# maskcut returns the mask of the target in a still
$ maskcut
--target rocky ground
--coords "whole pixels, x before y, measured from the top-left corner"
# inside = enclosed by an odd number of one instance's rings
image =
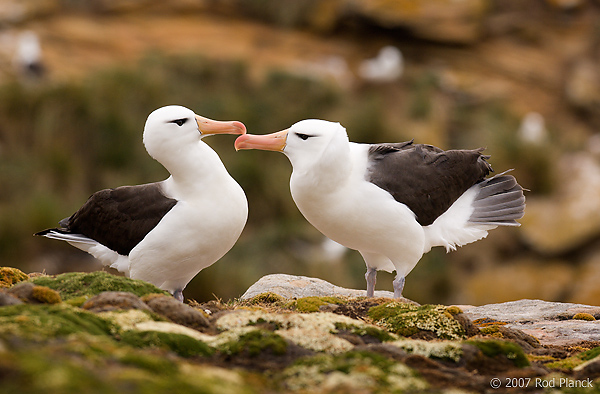
[[[201,304],[191,300],[183,305],[150,284],[100,272],[92,273],[71,273],[54,276],[27,274],[12,268],[0,268],[0,392],[125,393],[165,392],[208,393],[378,393],[419,392],[435,393],[492,392],[550,392],[595,393],[600,391],[600,307],[523,300],[517,302],[476,307],[431,305],[418,305],[380,297],[370,299],[343,295],[337,290],[327,296],[305,295],[299,298],[287,298],[278,294],[300,289],[333,286],[311,278],[281,276],[271,292],[265,292],[231,301],[216,300]],[[560,328],[560,338],[543,334],[552,325]],[[274,282],[274,278],[267,278],[253,288]]]

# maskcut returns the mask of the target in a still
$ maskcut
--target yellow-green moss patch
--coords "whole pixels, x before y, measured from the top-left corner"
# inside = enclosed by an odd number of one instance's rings
[[[60,295],[58,292],[45,286],[35,286],[32,290],[32,298],[40,302],[47,304],[57,304],[62,302]]]
[[[291,304],[291,306],[300,312],[318,312],[320,307],[325,305],[332,304],[340,305],[346,302],[342,299],[337,297],[306,297],[295,300]]]
[[[588,313],[585,313],[582,312],[575,314],[573,317],[574,320],[581,320],[590,321],[594,321],[596,320],[594,316]]]
[[[25,273],[20,270],[16,268],[8,267],[0,267],[0,288],[6,288],[10,287],[19,282],[27,280],[29,277]]]
[[[457,306],[450,306],[446,308],[446,311],[452,315],[455,315],[463,313],[462,309]]]
[[[250,331],[241,335],[237,340],[228,342],[219,347],[220,351],[226,354],[238,354],[246,351],[250,356],[257,356],[264,351],[270,351],[276,355],[282,355],[286,353],[287,347],[287,342],[278,334],[268,331],[259,329]]]
[[[91,313],[62,303],[55,305],[33,305],[23,304],[0,308],[0,336],[13,336],[24,337],[38,340],[66,336],[77,333],[85,333],[93,335],[110,335],[114,328],[114,324]]]
[[[459,342],[447,341],[429,341],[405,339],[402,339],[389,343],[404,350],[408,353],[441,360],[448,361],[458,362],[463,354],[462,346]]]
[[[62,274],[55,277],[46,276],[32,279],[33,284],[49,287],[59,292],[63,300],[67,300],[84,296],[92,296],[107,291],[122,291],[132,293],[140,297],[154,293],[169,294],[149,283],[139,280],[135,280],[110,274],[105,272],[82,273],[76,272]]]
[[[511,360],[516,367],[522,368],[530,365],[529,361],[526,356],[522,348],[513,342],[501,340],[490,339],[488,340],[469,340],[464,343],[470,344],[478,348],[482,353],[488,357],[493,358],[499,355],[504,355],[507,359]]]
[[[270,292],[266,292],[255,296],[249,300],[244,302],[251,305],[264,304],[278,304],[284,302],[285,300],[284,298],[274,293]]]
[[[338,355],[321,355],[297,361],[293,366],[287,368],[281,375],[281,385],[294,392],[320,393],[375,392],[420,392],[428,388],[428,384],[417,376],[410,368],[403,364],[374,353],[363,351],[353,351]]]
[[[591,349],[574,355],[565,359],[545,364],[546,367],[554,369],[568,370],[572,370],[577,367],[586,362],[600,356],[600,347],[596,347]]]
[[[452,317],[452,315],[446,311],[446,307],[439,305],[426,305],[418,306],[410,304],[400,303],[394,301],[370,308],[368,313],[369,317],[389,331],[399,335],[408,337],[423,331],[428,331],[435,334],[437,338],[446,339],[462,339],[466,337],[464,330],[458,321]]]
[[[153,331],[144,331],[130,330],[121,334],[121,341],[135,348],[144,348],[148,347],[168,349],[183,357],[202,356],[210,356],[215,352],[208,345],[187,335],[172,333]]]

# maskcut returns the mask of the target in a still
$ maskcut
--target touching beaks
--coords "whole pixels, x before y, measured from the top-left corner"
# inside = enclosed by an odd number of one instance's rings
[[[289,130],[287,129],[275,133],[263,135],[244,134],[237,138],[235,142],[235,150],[246,149],[256,149],[282,152],[286,146],[287,135]]]
[[[198,129],[202,135],[225,134],[242,134],[242,135],[246,133],[246,128],[244,124],[238,121],[217,121],[197,115],[195,115],[196,120],[198,127]]]

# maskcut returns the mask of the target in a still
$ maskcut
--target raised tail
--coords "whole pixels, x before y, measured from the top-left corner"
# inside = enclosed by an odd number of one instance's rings
[[[521,225],[516,221],[524,216],[525,202],[525,198],[522,187],[518,184],[514,176],[505,174],[506,172],[484,180],[477,184],[479,191],[472,203],[473,211],[467,222],[476,225],[515,226]]]
[[[519,226],[518,220],[524,216],[525,200],[523,190],[514,177],[505,173],[500,174],[482,181],[469,188],[453,205],[430,225],[424,227],[426,237],[425,252],[429,251],[434,246],[443,246],[449,251],[486,237],[489,231],[499,226]]]

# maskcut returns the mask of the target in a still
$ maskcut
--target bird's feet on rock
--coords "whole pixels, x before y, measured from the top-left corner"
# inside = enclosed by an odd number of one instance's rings
[[[405,277],[403,276],[398,276],[393,282],[394,293],[394,297],[395,299],[404,298],[402,297],[402,293],[405,283]]]
[[[179,301],[183,303],[184,302],[184,298],[183,293],[181,289],[178,289],[173,293],[173,297]]]

